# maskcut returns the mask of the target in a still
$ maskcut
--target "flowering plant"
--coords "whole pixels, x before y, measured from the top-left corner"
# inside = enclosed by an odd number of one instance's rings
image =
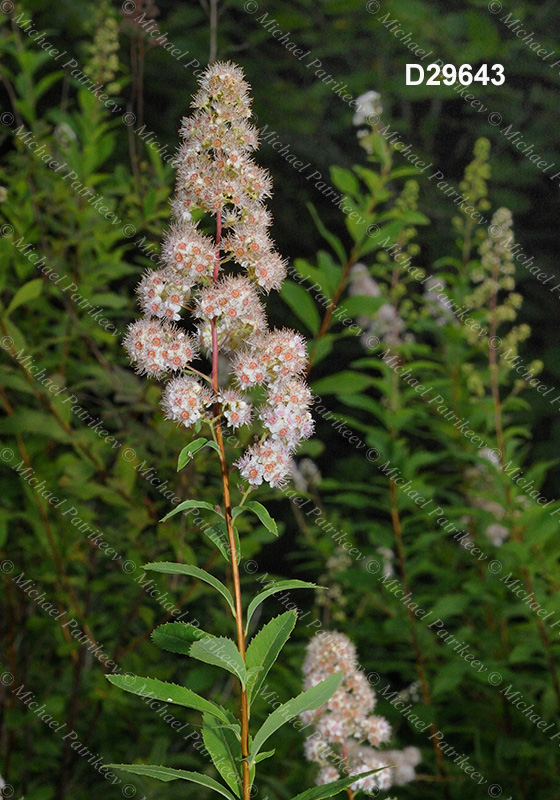
[[[229,63],[217,63],[206,69],[193,102],[194,114],[182,122],[177,189],[172,208],[176,219],[163,245],[164,269],[146,273],[137,290],[145,316],[131,325],[124,343],[139,373],[168,380],[161,401],[167,418],[198,433],[205,423],[212,438],[196,437],[179,455],[180,470],[198,450],[208,446],[217,451],[221,469],[223,508],[189,498],[164,517],[201,507],[217,515],[228,541],[217,544],[231,566],[233,593],[213,575],[195,566],[165,562],[149,564],[144,568],[161,573],[191,576],[210,585],[223,597],[236,622],[237,641],[212,635],[191,624],[176,621],[159,626],[152,636],[156,644],[169,651],[189,656],[232,673],[240,683],[240,718],[187,688],[140,676],[109,676],[109,680],[126,691],[194,709],[203,713],[202,738],[215,766],[229,789],[205,774],[157,766],[119,765],[122,770],[167,781],[182,779],[203,785],[228,798],[249,798],[257,764],[275,752],[262,750],[271,735],[285,723],[324,704],[338,688],[343,674],[333,673],[274,710],[252,738],[249,733],[250,706],[295,625],[297,614],[292,610],[268,622],[245,646],[252,616],[261,603],[277,590],[315,586],[300,580],[283,581],[263,590],[251,601],[244,621],[239,572],[241,549],[235,519],[245,511],[252,511],[270,532],[276,533],[276,524],[262,504],[247,500],[252,488],[266,481],[273,487],[282,486],[289,475],[292,452],[312,433],[311,394],[302,376],[308,366],[304,337],[290,330],[269,330],[260,294],[279,288],[287,271],[267,232],[272,219],[262,201],[271,194],[271,177],[249,157],[257,145],[257,131],[250,124],[250,100],[241,69]],[[254,417],[261,423],[258,438],[235,463],[246,484],[238,504],[233,506],[223,428],[238,429],[250,425]],[[297,795],[308,800],[330,797],[357,779],[349,776]],[[203,234],[199,226],[205,214],[215,219],[215,238]],[[192,333],[179,328],[182,310],[189,311],[194,321]],[[211,366],[209,375],[192,365],[204,357]],[[223,375],[227,358],[230,374]]]

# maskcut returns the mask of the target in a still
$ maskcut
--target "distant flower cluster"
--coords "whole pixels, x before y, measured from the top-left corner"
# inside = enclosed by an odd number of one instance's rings
[[[306,758],[321,765],[316,784],[321,785],[337,780],[344,774],[356,774],[395,765],[357,781],[350,788],[362,791],[386,790],[393,786],[408,783],[415,778],[414,768],[421,760],[419,749],[410,746],[402,750],[378,750],[379,746],[388,743],[391,737],[391,726],[384,717],[372,715],[377,698],[364,673],[359,669],[355,647],[346,635],[336,632],[317,634],[309,643],[303,667],[306,690],[334,673],[341,672],[343,677],[340,687],[326,704],[318,709],[301,714],[302,722],[315,726],[315,733],[308,737],[305,744]]]
[[[357,317],[356,322],[362,328],[364,332],[361,338],[365,348],[369,349],[368,343],[372,336],[376,336],[385,344],[392,346],[397,346],[403,341],[414,341],[413,335],[407,332],[405,322],[399,315],[397,308],[390,302],[381,304],[375,316],[361,315]],[[350,274],[349,296],[381,297],[382,291],[376,280],[372,278],[366,266],[359,262],[352,267]]]
[[[218,417],[234,429],[250,424],[255,417],[262,423],[263,435],[236,463],[244,479],[254,486],[266,481],[273,486],[281,485],[290,471],[292,456],[300,441],[309,437],[314,427],[309,408],[313,397],[303,378],[307,365],[305,338],[290,329],[269,330],[260,294],[279,289],[287,270],[267,231],[272,219],[263,202],[271,193],[271,178],[249,156],[257,148],[258,132],[247,120],[251,117],[249,88],[239,67],[228,63],[217,63],[208,68],[200,79],[200,88],[193,101],[194,114],[182,121],[177,188],[172,206],[175,219],[161,249],[165,268],[147,272],[137,290],[144,317],[130,326],[124,344],[139,373],[170,380],[163,391],[162,404],[167,418],[189,427],[201,421],[214,422]],[[216,217],[216,240],[204,234],[193,219],[194,209]],[[228,358],[233,387],[224,389],[223,375],[218,381],[218,355]],[[206,357],[213,366],[208,376],[190,367],[194,360]],[[189,311],[195,329],[188,332],[181,328],[182,311]],[[265,400],[253,411],[254,394]]]

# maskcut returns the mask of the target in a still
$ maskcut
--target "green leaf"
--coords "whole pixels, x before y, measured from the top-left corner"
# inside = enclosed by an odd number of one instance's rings
[[[10,314],[14,310],[23,304],[40,296],[43,284],[43,280],[39,278],[30,281],[22,286],[21,286],[12,299],[7,309],[6,314]]]
[[[254,762],[256,764],[271,757],[275,754],[276,750],[274,749],[272,750],[260,753],[255,757]]]
[[[224,780],[236,795],[240,798],[242,782],[239,767],[242,757],[240,742],[234,730],[229,727],[220,725],[214,718],[204,714],[203,721],[202,735],[204,744],[209,753],[216,768]]]
[[[340,779],[336,781],[309,789],[295,796],[292,800],[322,800],[332,797],[348,787],[357,780],[361,779],[387,768],[388,767],[382,767],[377,769]]]
[[[286,580],[278,581],[266,588],[253,598],[248,607],[247,614],[246,630],[248,630],[250,622],[254,613],[260,604],[268,597],[280,591],[285,590],[303,588],[322,588],[313,583],[308,582],[295,579],[296,580]]]
[[[107,766],[137,775],[155,778],[164,782],[168,782],[179,779],[189,781],[204,786],[213,790],[220,794],[229,800],[235,800],[234,796],[223,786],[213,779],[199,773],[152,765],[132,765],[112,764]]]
[[[298,614],[294,611],[289,611],[273,619],[268,623],[253,637],[246,652],[246,665],[248,669],[259,667],[255,682],[250,687],[248,692],[250,704],[252,698],[257,696],[266,676],[273,665],[295,626]]]
[[[230,639],[226,637],[216,637],[212,636],[200,640],[192,644],[189,653],[194,658],[208,664],[218,666],[237,676],[240,680],[245,688],[247,680],[247,669],[244,661],[235,643]]]
[[[267,530],[277,536],[278,536],[278,529],[275,521],[264,506],[260,503],[256,501],[248,501],[245,505],[235,507],[232,512],[233,519],[234,519],[246,510],[251,511],[258,517]]]
[[[331,166],[330,171],[331,180],[340,191],[350,196],[354,197],[359,196],[360,190],[359,182],[355,175],[350,171],[337,166]]]
[[[359,395],[373,384],[373,380],[370,376],[348,370],[321,378],[312,383],[312,391],[320,396],[328,394],[342,395],[358,393]]]
[[[206,537],[210,540],[228,562],[231,563],[231,550],[229,542],[229,538],[227,529],[227,525],[225,521],[220,521],[211,528],[206,528],[203,532]],[[237,528],[233,526],[237,558],[238,564],[241,557],[241,552],[239,536]]]
[[[320,325],[320,317],[313,298],[308,289],[306,289],[292,281],[286,281],[283,285],[280,295],[295,315],[314,335],[318,332]]]
[[[177,471],[180,471],[192,458],[194,454],[208,443],[207,439],[203,437],[194,440],[188,445],[181,450],[178,458]]]
[[[224,584],[212,575],[204,570],[195,566],[175,563],[171,562],[155,562],[143,566],[144,569],[158,572],[166,574],[172,574],[187,575],[198,579],[207,583],[219,592],[226,600],[231,609],[235,617],[235,606],[233,597],[230,592]]]
[[[307,203],[307,207],[319,232],[323,237],[331,246],[339,258],[342,265],[346,264],[347,260],[347,255],[341,242],[334,234],[330,233],[321,220],[315,208],[311,203]]]
[[[163,650],[184,655],[189,655],[189,651],[192,643],[202,638],[210,636],[211,635],[188,623],[175,621],[161,625],[153,631],[151,637],[154,643]]]
[[[141,697],[146,697],[172,703],[199,711],[211,714],[226,724],[230,724],[225,710],[188,689],[172,683],[145,677],[129,675],[106,675],[107,679],[116,686],[126,691]]]
[[[342,673],[337,673],[330,676],[316,685],[275,709],[266,720],[254,737],[251,755],[253,760],[261,749],[266,740],[283,725],[304,711],[316,709],[325,704],[338,688],[342,679]]]
[[[197,508],[201,508],[212,511],[220,516],[224,515],[211,504],[205,501],[187,500],[181,503],[164,517],[161,521],[164,522],[178,513],[186,509]]]

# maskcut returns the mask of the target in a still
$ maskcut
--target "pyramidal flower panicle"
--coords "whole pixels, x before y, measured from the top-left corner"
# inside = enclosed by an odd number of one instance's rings
[[[341,633],[335,631],[318,634],[309,642],[303,668],[305,690],[313,687],[332,674],[342,673],[342,683],[326,704],[315,710],[303,712],[300,716],[305,725],[313,725],[315,730],[305,742],[305,754],[307,759],[321,766],[316,783],[321,785],[337,780],[345,773],[358,774],[395,764],[398,769],[386,769],[356,781],[351,788],[355,790],[373,791],[389,789],[392,785],[401,785],[415,779],[414,767],[421,761],[420,751],[412,746],[401,751],[380,749],[392,736],[391,726],[385,718],[373,714],[377,698],[365,674],[358,665],[356,648],[349,638]]]
[[[273,218],[264,203],[273,190],[269,173],[254,162],[251,155],[258,147],[258,130],[250,123],[251,109],[250,89],[240,68],[229,62],[210,65],[199,80],[200,87],[192,101],[193,114],[181,121],[180,133],[182,140],[177,156],[177,185],[171,206],[173,219],[162,245],[163,269],[147,271],[136,290],[144,317],[131,325],[123,342],[138,373],[166,381],[161,403],[166,417],[188,428],[203,421],[213,425],[217,419],[234,430],[255,424],[258,440],[235,462],[244,480],[256,486],[265,481],[272,486],[282,486],[290,472],[294,453],[300,441],[312,435],[311,394],[303,379],[307,366],[306,340],[292,329],[270,330],[261,296],[280,288],[286,276],[286,263],[276,251],[268,230]],[[204,229],[208,215],[214,218],[215,236],[208,236]],[[255,392],[261,396],[254,409]]]

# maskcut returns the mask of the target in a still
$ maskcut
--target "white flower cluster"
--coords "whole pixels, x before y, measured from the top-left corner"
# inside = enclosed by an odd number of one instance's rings
[[[316,710],[304,712],[300,716],[305,725],[314,724],[315,732],[305,740],[305,755],[308,760],[318,763],[321,767],[317,780],[318,785],[336,781],[343,773],[356,774],[395,765],[397,769],[386,769],[356,781],[350,788],[363,791],[385,790],[411,781],[414,777],[414,767],[422,760],[418,748],[410,747],[401,750],[378,750],[379,746],[387,743],[391,737],[391,726],[385,718],[372,714],[376,701],[375,694],[364,673],[358,667],[356,648],[347,636],[337,631],[315,635],[308,646],[303,668],[305,678],[304,689],[310,688],[331,675],[340,672],[343,676],[340,687],[325,705]]]
[[[194,113],[183,120],[181,130],[183,141],[178,154],[177,190],[172,206],[175,219],[162,246],[163,269],[146,273],[137,290],[145,317],[130,326],[124,344],[139,373],[171,379],[163,390],[162,403],[166,417],[188,427],[205,420],[211,424],[220,418],[234,430],[258,418],[264,431],[259,440],[236,462],[243,478],[255,486],[267,480],[272,486],[281,485],[289,474],[293,455],[300,441],[312,435],[311,394],[303,378],[308,363],[304,337],[288,329],[269,331],[260,293],[280,288],[287,270],[267,231],[272,219],[263,202],[271,194],[272,182],[267,172],[255,164],[249,154],[257,148],[258,132],[247,122],[251,115],[249,89],[240,68],[230,63],[215,63],[205,71],[193,101]],[[216,240],[204,235],[192,220],[195,208],[216,217]],[[227,388],[218,370],[227,356],[236,388]],[[205,375],[190,364],[202,354],[212,363],[211,375]],[[191,335],[179,327],[183,310],[190,311],[194,329]],[[262,404],[254,416],[249,391],[262,394]],[[230,261],[234,269],[224,270]]]
[[[362,340],[366,349],[370,347],[369,343],[373,335],[389,346],[396,346],[403,341],[414,341],[413,335],[406,332],[406,326],[404,320],[399,316],[398,311],[393,304],[387,302],[380,306],[374,317],[365,314],[357,317],[356,322],[363,330]],[[380,297],[382,293],[379,284],[371,277],[367,268],[363,263],[357,263],[352,268],[350,273],[349,296]]]

